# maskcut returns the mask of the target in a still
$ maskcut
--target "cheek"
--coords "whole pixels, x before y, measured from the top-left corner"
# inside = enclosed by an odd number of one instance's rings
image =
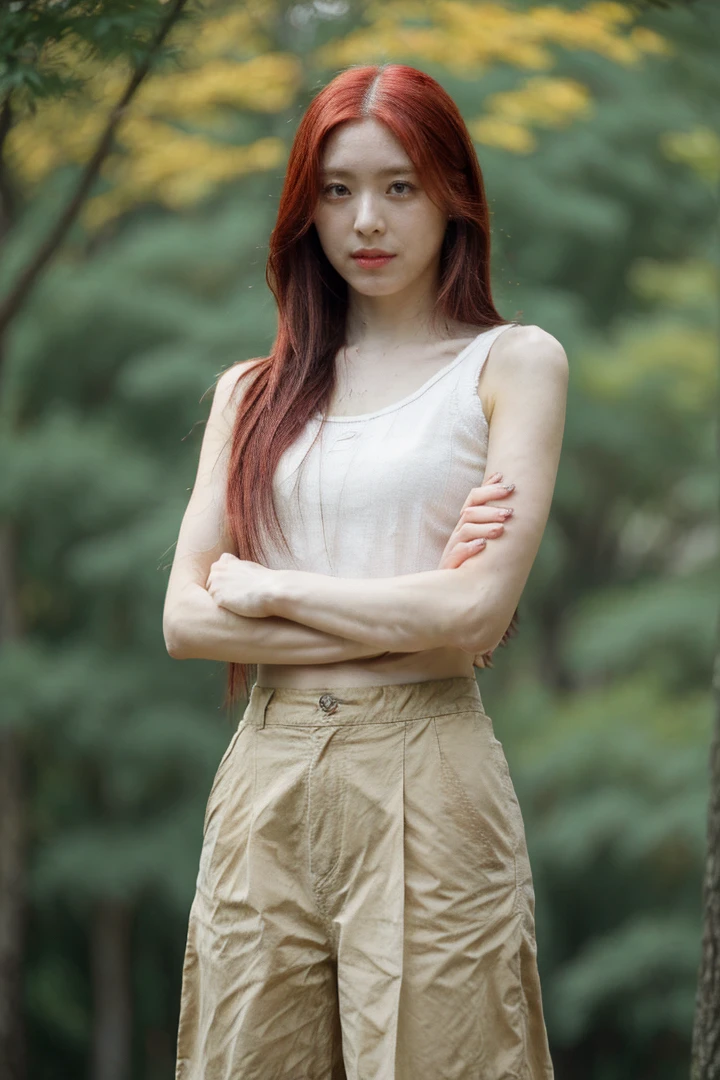
[[[321,235],[331,235],[333,231],[336,231],[342,220],[342,215],[337,207],[330,207],[326,205],[320,205],[316,210],[313,220],[316,228]]]
[[[328,257],[332,259],[334,253],[342,244],[344,237],[344,233],[337,218],[326,213],[316,213],[313,220],[320,244]]]
[[[407,221],[406,226],[403,231],[407,251],[413,254],[418,261],[424,262],[433,259],[438,253],[442,244],[446,229],[444,219],[440,220],[435,216],[430,216],[426,213],[422,213]]]

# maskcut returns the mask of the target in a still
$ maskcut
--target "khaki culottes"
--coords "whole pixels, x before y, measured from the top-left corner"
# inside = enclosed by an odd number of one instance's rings
[[[553,1080],[536,959],[533,888],[522,817],[501,743],[496,739],[474,678],[455,677],[416,683],[318,690],[253,686],[247,707],[220,763],[208,800],[196,890],[190,913],[182,983],[175,1080]]]

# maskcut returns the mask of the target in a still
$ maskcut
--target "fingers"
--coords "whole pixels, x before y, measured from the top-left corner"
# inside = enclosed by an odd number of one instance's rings
[[[502,499],[516,489],[514,483],[502,483],[502,473],[495,472],[483,484],[471,490],[461,510],[458,521],[441,560],[441,568],[456,568],[469,558],[483,550],[488,539],[498,538],[503,534],[505,522],[512,517],[513,507],[501,507],[490,505],[490,500]]]
[[[501,507],[490,505],[481,505],[477,506],[469,505],[464,507],[459,516],[457,529],[468,523],[473,523],[478,524],[482,523],[505,522],[512,516],[514,512],[512,507]]]
[[[466,542],[459,542],[455,544],[451,551],[442,563],[442,568],[457,568],[469,558],[483,550],[487,542],[482,537],[474,540]]]
[[[486,545],[487,540],[500,537],[504,532],[504,522],[512,517],[513,508],[482,505],[478,506],[467,505],[461,512],[459,521],[452,538],[452,548],[445,559],[445,565],[456,568],[468,559],[482,551]]]
[[[453,539],[453,543],[469,543],[481,539],[491,539],[496,538],[502,535],[504,531],[504,525],[500,522],[485,522],[479,523],[467,522],[456,529]]]
[[[499,483],[488,483],[471,489],[463,505],[463,509],[467,506],[485,503],[493,499],[503,498],[512,492],[515,488],[515,484],[507,484]]]

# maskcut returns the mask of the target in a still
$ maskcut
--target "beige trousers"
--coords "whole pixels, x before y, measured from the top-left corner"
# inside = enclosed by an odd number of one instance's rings
[[[495,737],[474,678],[456,677],[408,684],[322,690],[252,687],[249,703],[221,761],[208,799],[196,892],[190,913],[182,984],[176,1080],[551,1080],[553,1073],[543,1016],[536,958],[534,896],[523,821],[501,744]]]

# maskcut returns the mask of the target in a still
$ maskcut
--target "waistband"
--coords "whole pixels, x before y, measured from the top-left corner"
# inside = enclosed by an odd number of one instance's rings
[[[253,685],[242,720],[259,728],[267,726],[336,726],[348,724],[380,724],[434,717],[470,711],[484,712],[478,684],[473,677],[450,677],[450,678],[398,684],[351,687],[334,687],[328,690],[282,687],[276,688]]]

